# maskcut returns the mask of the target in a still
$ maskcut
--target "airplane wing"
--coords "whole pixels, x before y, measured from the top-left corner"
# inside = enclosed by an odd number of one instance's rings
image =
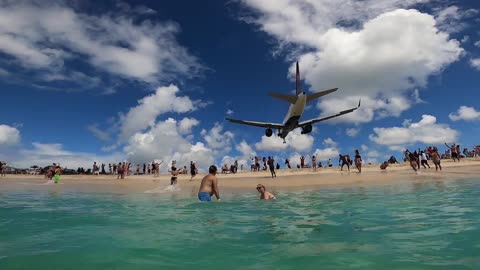
[[[340,116],[346,114],[350,113],[354,111],[360,107],[360,100],[357,107],[342,111],[334,115],[328,116],[326,117],[316,118],[305,121],[299,123],[298,126],[301,127],[323,121]]]
[[[228,121],[235,123],[253,126],[260,127],[276,129],[280,129],[284,127],[284,125],[275,123],[269,123],[261,122],[249,121],[233,119],[229,118],[224,118]]]

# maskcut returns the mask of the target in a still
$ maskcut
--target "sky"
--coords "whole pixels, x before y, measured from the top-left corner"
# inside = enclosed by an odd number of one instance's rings
[[[235,160],[247,165],[254,156],[273,156],[282,165],[287,157],[293,165],[299,163],[299,157],[316,155],[318,161],[337,160],[340,153],[353,155],[355,149],[359,149],[365,163],[383,162],[392,155],[401,158],[403,150],[434,145],[445,151],[444,143],[456,143],[470,149],[477,144],[480,130],[480,3],[474,1],[414,0],[329,0],[121,1],[0,0],[0,159],[16,167],[43,166],[56,162],[68,168],[91,167],[94,161],[104,163],[127,161],[136,164],[163,160],[165,165],[176,159],[180,166],[195,161],[202,172],[212,164],[230,164]],[[243,126],[225,121],[225,117],[267,122],[283,122],[289,104],[267,96],[271,92],[292,94],[295,88],[295,61],[299,62],[303,89],[307,94],[338,87],[337,91],[309,104],[301,120],[329,115],[355,106],[362,99],[362,106],[353,113],[316,124],[311,134],[302,135],[299,128],[288,135],[286,145],[275,135],[268,138],[262,128]]]

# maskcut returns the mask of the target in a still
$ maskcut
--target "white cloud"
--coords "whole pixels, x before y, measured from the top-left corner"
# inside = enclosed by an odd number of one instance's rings
[[[128,156],[128,160],[139,163],[150,162],[153,160],[163,160],[166,164],[170,164],[172,160],[177,160],[178,166],[188,166],[192,160],[196,162],[202,172],[210,165],[214,163],[215,157],[213,151],[201,142],[192,143],[182,136],[180,132],[180,123],[170,117],[164,121],[159,121],[145,132],[138,132],[129,138],[128,144],[123,149]]]
[[[71,61],[83,61],[103,72],[125,78],[149,83],[170,80],[178,75],[189,77],[196,76],[202,68],[195,57],[189,54],[187,50],[177,43],[175,36],[180,30],[178,24],[171,22],[157,23],[130,12],[123,11],[101,12],[97,15],[81,13],[73,8],[57,1],[1,1],[0,6],[0,51],[12,57],[25,69],[43,71],[55,74],[62,74],[66,70],[74,67]]]
[[[460,106],[457,112],[451,113],[449,114],[449,118],[453,121],[465,120],[468,121],[480,120],[480,112],[476,110],[472,107],[466,106]]]
[[[154,125],[158,116],[164,113],[169,112],[183,113],[195,110],[196,108],[192,100],[187,96],[176,96],[179,91],[177,86],[172,84],[165,87],[158,87],[155,93],[145,97],[138,101],[139,105],[130,109],[127,114],[120,117],[121,121],[121,133],[120,137],[122,141],[128,140],[128,138],[137,132],[142,131],[146,128]]]
[[[231,115],[235,112],[233,110],[229,109],[228,109],[226,113],[227,115]]]
[[[91,124],[93,125],[89,125],[87,128],[94,136],[103,141],[109,141],[111,138],[109,133],[99,128],[97,124]]]
[[[347,128],[346,131],[347,136],[352,137],[356,137],[359,133],[361,129],[359,128]]]
[[[263,135],[260,142],[256,142],[255,147],[257,150],[270,151],[276,151],[276,152],[284,150],[288,148],[292,148],[296,151],[301,151],[301,152],[310,150],[312,146],[314,141],[314,137],[308,134],[301,134],[301,129],[296,129],[290,133],[286,138],[286,143],[283,143],[283,139],[282,139],[275,133],[270,137]]]
[[[324,116],[355,106],[361,97],[363,106],[355,112],[328,122],[369,122],[375,119],[390,116],[398,117],[402,112],[409,109],[416,101],[405,92],[415,87],[425,87],[430,76],[439,73],[449,64],[459,59],[463,51],[458,41],[450,39],[448,34],[439,30],[437,21],[433,16],[412,9],[408,10],[402,9],[424,1],[358,1],[344,0],[327,2],[323,1],[292,1],[246,0],[242,2],[256,13],[244,21],[259,25],[262,30],[278,39],[281,46],[294,51],[293,57],[299,58],[301,72],[312,91],[317,92],[329,87],[338,87],[339,91],[320,100],[318,106]],[[441,14],[440,20],[445,21],[453,15],[453,10]],[[295,73],[295,66],[291,65],[289,74],[292,79]]]
[[[470,60],[470,65],[478,70],[480,70],[480,58],[475,58]]]
[[[459,133],[455,130],[451,129],[448,125],[436,123],[436,117],[429,115],[422,115],[422,119],[418,123],[404,122],[405,126],[401,127],[379,128],[377,127],[372,130],[376,133],[369,136],[370,140],[380,145],[385,145],[394,150],[399,150],[408,145],[416,143],[433,144],[438,144],[451,141],[456,141]]]
[[[470,36],[466,35],[465,34],[461,40],[461,43],[466,43],[470,40]]]
[[[44,166],[50,165],[55,162],[65,168],[76,169],[79,167],[84,167],[85,169],[92,168],[93,162],[97,161],[97,164],[117,162],[124,161],[124,155],[120,153],[116,153],[106,156],[101,156],[91,153],[69,151],[64,149],[62,144],[49,144],[34,142],[32,144],[33,148],[19,150],[16,156],[12,157],[12,164],[17,167],[26,168],[33,165]]]
[[[200,122],[196,119],[195,118],[191,118],[185,117],[179,123],[179,132],[182,134],[189,134],[192,132],[192,128],[195,126],[199,125]]]
[[[480,48],[480,40],[479,40],[474,43],[475,46]]]
[[[204,139],[209,147],[223,153],[229,152],[231,149],[231,144],[234,137],[233,133],[229,131],[224,131],[222,125],[216,122],[213,127],[209,130],[203,129],[200,134],[204,137]]]
[[[20,141],[20,132],[17,128],[6,125],[0,125],[0,146],[10,146],[18,144]]]

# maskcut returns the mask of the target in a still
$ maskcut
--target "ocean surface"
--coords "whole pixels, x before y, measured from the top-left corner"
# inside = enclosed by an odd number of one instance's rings
[[[387,185],[343,187],[332,187],[300,192],[277,192],[277,201],[260,201],[257,193],[224,195],[221,202],[199,203],[194,196],[177,196],[174,191],[157,194],[128,194],[78,193],[45,188],[22,191],[0,189],[0,269],[190,269],[462,269],[480,269],[480,180],[421,181]]]

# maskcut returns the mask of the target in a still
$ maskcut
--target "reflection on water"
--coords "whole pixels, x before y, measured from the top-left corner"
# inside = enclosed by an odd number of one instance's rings
[[[2,192],[0,199],[0,269],[196,269],[200,267],[223,269],[334,269],[348,268],[369,269],[480,269],[480,211],[478,202],[480,184],[473,180],[465,181],[434,181],[380,186],[331,188],[318,191],[277,193],[277,201],[260,201],[256,193],[224,195],[224,201],[200,204],[194,194],[187,198],[165,187],[149,192],[157,194],[133,194],[123,195],[74,193],[55,191]]]

